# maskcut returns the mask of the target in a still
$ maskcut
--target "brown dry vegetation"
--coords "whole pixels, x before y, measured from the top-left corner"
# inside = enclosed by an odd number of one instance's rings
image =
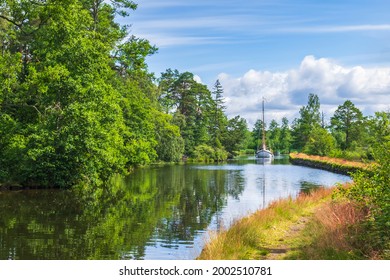
[[[362,229],[361,223],[367,217],[367,210],[354,202],[343,200],[345,201],[327,201],[317,208],[307,225],[302,230],[298,237],[293,242],[297,245],[284,257],[290,259],[357,259],[376,258],[374,253],[370,251],[370,255],[366,255],[363,249],[364,246],[359,239]]]
[[[291,153],[290,156],[291,158],[296,159],[310,160],[311,161],[324,163],[342,166],[363,169],[367,169],[373,164],[371,163],[367,163],[359,161],[350,161],[345,159],[339,158],[328,157],[326,156],[308,155],[303,153]]]

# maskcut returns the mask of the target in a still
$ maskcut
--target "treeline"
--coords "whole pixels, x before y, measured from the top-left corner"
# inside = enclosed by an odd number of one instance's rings
[[[299,112],[299,117],[293,120],[290,126],[287,119],[283,118],[281,126],[273,119],[266,130],[267,140],[267,146],[275,152],[286,153],[293,151],[303,152],[308,154],[343,158],[353,160],[370,160],[374,159],[374,145],[387,143],[390,132],[390,112],[376,112],[374,116],[364,116],[360,110],[348,99],[341,105],[339,105],[329,122],[326,122],[324,115],[320,108],[320,102],[319,97],[315,94],[311,93],[308,97],[308,102],[306,106],[302,106]],[[263,122],[258,119],[252,133],[252,139],[260,139],[256,135],[261,135]],[[250,147],[255,149],[255,144]]]
[[[179,128],[184,142],[184,150],[177,153],[175,159],[184,154],[185,157],[189,157],[199,161],[222,161],[234,155],[238,150],[242,149],[245,142],[247,131],[247,125],[246,120],[238,116],[228,119],[224,111],[223,87],[217,79],[211,92],[205,85],[195,82],[193,74],[188,72],[180,73],[176,70],[169,69],[159,78],[159,93],[158,101],[165,113],[171,115],[173,123]],[[161,158],[168,161],[173,158]],[[166,151],[166,146],[162,148]]]
[[[137,6],[133,1],[123,0],[104,1],[100,0],[57,0],[35,1],[5,0],[0,3],[0,186],[51,187],[67,187],[82,183],[99,185],[115,173],[125,173],[133,167],[159,161],[179,161],[183,156],[204,160],[223,160],[239,148],[247,122],[239,116],[229,120],[224,113],[221,85],[217,82],[213,92],[195,81],[192,74],[169,70],[157,81],[147,68],[146,57],[157,52],[157,48],[144,39],[131,35],[128,26],[122,26],[115,22],[115,18],[128,16]]]

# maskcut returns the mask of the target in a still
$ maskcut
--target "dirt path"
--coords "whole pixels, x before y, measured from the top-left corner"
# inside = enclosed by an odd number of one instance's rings
[[[302,217],[287,230],[283,238],[282,238],[278,240],[279,244],[272,248],[265,248],[270,252],[265,258],[265,259],[272,260],[282,259],[286,256],[288,252],[292,250],[291,246],[287,245],[291,243],[290,241],[300,234],[300,233],[304,228],[309,220],[309,217]]]

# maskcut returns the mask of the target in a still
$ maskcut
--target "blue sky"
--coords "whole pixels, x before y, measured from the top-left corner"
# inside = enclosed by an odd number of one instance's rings
[[[159,52],[148,59],[149,70],[155,73],[157,77],[168,68],[177,69],[181,72],[189,71],[197,75],[202,82],[211,88],[216,79],[221,80],[228,108],[227,112],[229,116],[242,115],[251,125],[258,117],[262,97],[266,97],[269,117],[279,120],[284,116],[292,120],[301,106],[306,104],[308,93],[313,92],[319,95],[323,110],[329,118],[335,109],[347,99],[351,99],[366,115],[379,110],[390,110],[390,0],[326,0],[321,1],[307,0],[261,0],[253,1],[209,0],[137,0],[138,8],[126,21],[131,27],[132,33],[148,40],[159,48]]]

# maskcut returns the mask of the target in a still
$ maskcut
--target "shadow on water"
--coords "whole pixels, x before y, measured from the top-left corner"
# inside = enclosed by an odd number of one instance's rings
[[[159,246],[170,249],[179,248],[184,244],[192,244],[195,235],[206,228],[215,213],[226,204],[226,198],[228,191],[234,196],[239,196],[239,191],[232,187],[240,178],[232,174],[226,177],[223,171],[208,172],[204,170],[193,170],[185,166],[149,168],[143,169],[126,178],[114,176],[105,188],[96,189],[89,193],[72,190],[65,191],[57,190],[40,190],[0,193],[0,259],[144,259],[147,245],[153,246],[154,241]]]
[[[300,182],[301,186],[301,193],[308,194],[317,189],[321,187],[321,185],[314,183],[306,181],[302,181]]]

